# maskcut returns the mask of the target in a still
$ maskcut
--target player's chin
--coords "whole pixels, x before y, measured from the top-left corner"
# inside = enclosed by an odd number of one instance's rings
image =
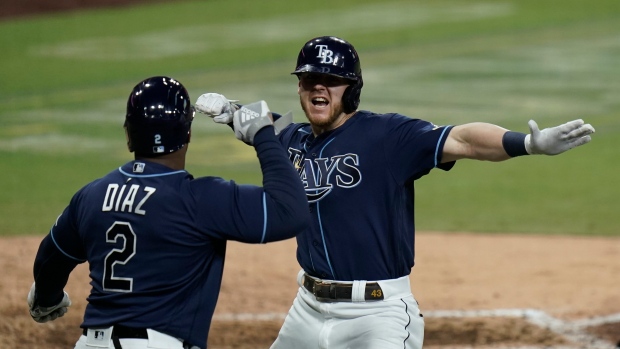
[[[321,113],[319,114],[308,114],[306,115],[308,120],[309,120],[312,125],[320,127],[328,127],[333,124],[335,118],[330,115],[332,114],[326,113]]]

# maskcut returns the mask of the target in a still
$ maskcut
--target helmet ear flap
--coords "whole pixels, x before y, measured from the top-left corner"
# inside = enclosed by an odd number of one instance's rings
[[[360,74],[357,81],[346,89],[343,95],[343,108],[345,113],[348,114],[356,111],[359,105],[360,101],[361,92],[363,85],[363,80]]]

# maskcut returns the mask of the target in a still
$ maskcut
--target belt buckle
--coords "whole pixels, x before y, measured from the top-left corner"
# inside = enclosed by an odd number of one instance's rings
[[[312,278],[308,278],[311,280],[312,286],[312,293],[318,301],[328,301],[332,300],[331,296],[332,292],[328,293],[328,297],[319,296],[319,287],[324,286],[329,286],[331,291],[331,288],[335,287],[332,283],[321,281],[316,280]]]
[[[316,281],[310,277],[306,274],[304,274],[303,278],[303,286],[314,295],[315,295],[316,291]],[[309,283],[311,283],[311,287],[309,289],[308,284]]]
[[[330,284],[322,281],[319,281],[312,279],[312,288],[313,288],[312,292],[316,299],[320,301],[327,300],[329,300],[329,298],[319,296],[319,288],[322,286],[328,285]]]
[[[312,286],[310,291],[319,302],[329,302],[338,300],[336,290],[338,283],[321,281],[315,279],[310,277],[307,274],[303,277],[308,279]],[[304,285],[306,285],[308,281],[304,280]]]

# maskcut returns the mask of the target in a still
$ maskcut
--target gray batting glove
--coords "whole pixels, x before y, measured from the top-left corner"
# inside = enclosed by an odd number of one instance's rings
[[[273,124],[273,117],[265,101],[261,100],[247,105],[242,106],[239,110],[234,113],[233,118],[233,124],[236,137],[248,144],[252,145],[253,143],[254,137],[259,130],[265,127]]]
[[[67,293],[63,291],[64,295],[61,301],[57,305],[50,307],[43,307],[36,305],[34,305],[35,301],[35,283],[33,283],[27,297],[27,301],[29,309],[30,314],[35,321],[39,323],[43,323],[54,320],[58,318],[63,316],[68,311],[68,307],[71,306],[71,302]]]
[[[584,124],[583,120],[579,119],[558,126],[539,130],[537,123],[533,120],[529,121],[530,134],[526,135],[525,142],[525,148],[529,154],[533,154],[556,155],[576,147],[587,143],[591,141],[591,134],[595,132],[594,128],[589,124]]]
[[[239,100],[229,100],[223,95],[216,93],[205,93],[199,97],[194,107],[199,112],[213,118],[214,122],[224,124],[229,124],[233,119],[233,113],[239,109],[235,103]]]
[[[293,122],[293,115],[291,111],[288,111],[288,112],[284,114],[273,123],[274,128],[275,130],[275,134],[277,135],[285,128]]]

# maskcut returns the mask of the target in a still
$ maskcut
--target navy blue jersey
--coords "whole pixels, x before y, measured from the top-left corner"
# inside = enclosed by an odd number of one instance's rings
[[[263,187],[237,184],[217,177],[194,178],[184,170],[174,170],[149,161],[133,161],[88,184],[76,193],[43,242],[36,258],[34,271],[38,294],[60,294],[70,271],[77,264],[88,260],[92,287],[81,327],[103,327],[116,324],[139,328],[149,328],[183,339],[196,346],[204,347],[220,288],[227,240],[251,243],[262,243],[291,238],[307,226],[309,220],[307,203],[297,175],[273,132],[260,131],[256,136],[255,145],[263,172]],[[46,301],[51,305],[59,302],[57,298]]]
[[[315,137],[308,123],[291,125],[280,134],[280,140],[288,150],[290,159],[298,170],[309,202],[312,219],[311,226],[297,237],[298,244],[297,259],[303,269],[311,275],[321,278],[339,280],[376,280],[391,279],[409,275],[414,264],[414,191],[413,182],[437,166],[448,171],[455,162],[440,164],[443,146],[452,126],[438,127],[426,121],[411,118],[398,114],[376,114],[366,111],[359,111],[340,127]]]

